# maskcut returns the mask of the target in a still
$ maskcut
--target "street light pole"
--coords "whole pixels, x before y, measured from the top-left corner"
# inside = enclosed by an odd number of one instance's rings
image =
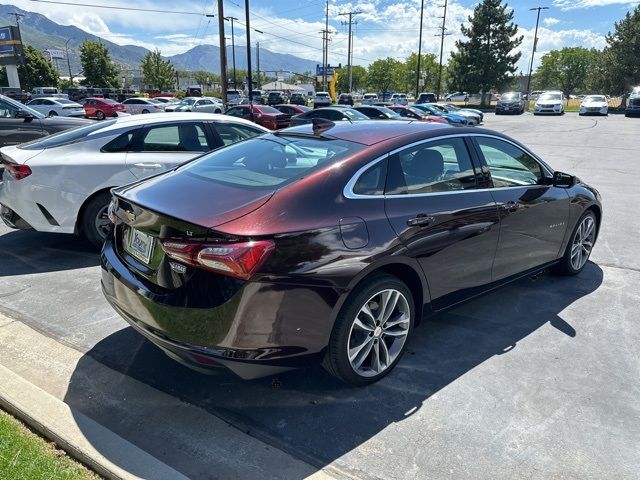
[[[68,39],[65,43],[65,49],[68,67],[69,76],[70,86],[73,86],[73,79],[72,72],[70,64],[69,52],[68,48],[68,44],[71,39]]]
[[[227,91],[228,87],[227,72],[227,68],[226,45],[224,31],[224,15],[223,0],[218,0],[218,20],[219,36],[220,58],[220,69],[221,91],[221,98],[223,105],[227,105]],[[215,15],[205,15],[208,17],[212,17]]]
[[[418,98],[419,89],[419,85],[421,65],[421,56],[422,38],[423,22],[424,4],[424,0],[421,0],[420,22],[419,41],[418,52],[417,65],[416,80],[415,97],[413,98]]]
[[[231,25],[231,29],[232,53],[233,76],[233,82],[234,90],[237,89],[236,67],[235,56],[234,30],[234,21],[239,19],[235,17],[225,17],[225,20],[230,21]]]
[[[533,65],[535,53],[537,45],[537,33],[538,29],[541,10],[549,9],[549,7],[536,7],[534,8],[530,8],[530,12],[531,11],[537,10],[537,15],[532,52],[530,64],[529,73],[527,81],[527,110],[530,100],[530,88],[532,72]]]

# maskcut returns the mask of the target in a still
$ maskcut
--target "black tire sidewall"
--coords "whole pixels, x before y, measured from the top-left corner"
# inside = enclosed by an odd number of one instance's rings
[[[576,270],[571,263],[571,250],[574,238],[578,228],[587,216],[592,216],[597,230],[597,218],[595,214],[592,210],[587,210],[582,214],[572,230],[562,259],[558,265],[557,264],[556,273],[563,275],[576,275],[582,271],[587,264],[588,260],[580,269]],[[595,245],[595,240],[598,236],[594,236],[594,247]],[[590,258],[591,251],[588,257]]]
[[[105,119],[105,115],[102,111],[98,111],[97,113],[96,111],[96,118],[99,120],[103,120]]]
[[[354,289],[342,308],[336,320],[332,333],[324,364],[329,372],[344,382],[353,385],[362,386],[374,383],[382,378],[392,371],[402,357],[405,351],[414,327],[416,310],[414,298],[406,284],[394,276],[384,274],[375,276],[365,280]],[[375,293],[389,288],[393,288],[403,293],[408,302],[411,313],[409,331],[401,352],[393,362],[384,372],[372,377],[364,377],[357,374],[351,366],[347,356],[349,335],[353,321],[365,302],[371,298]]]
[[[111,201],[111,196],[109,192],[103,192],[91,199],[84,209],[81,221],[81,234],[89,243],[98,249],[102,247],[104,240],[98,233],[95,228],[95,218],[100,210]]]

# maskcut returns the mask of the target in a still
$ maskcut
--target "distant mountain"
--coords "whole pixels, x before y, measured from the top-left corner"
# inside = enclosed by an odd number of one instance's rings
[[[15,17],[11,14],[15,12],[23,15],[20,24],[23,42],[41,50],[50,49],[65,50],[65,43],[69,39],[68,48],[72,72],[76,74],[81,70],[79,54],[79,47],[85,39],[99,40],[108,48],[113,60],[124,68],[137,69],[144,55],[149,51],[145,48],[133,45],[118,45],[74,26],[64,26],[50,20],[44,15],[23,10],[11,5],[0,5],[0,26],[15,24]],[[219,46],[211,45],[199,45],[184,53],[167,57],[178,69],[191,71],[202,70],[220,72]],[[315,71],[316,61],[300,58],[292,55],[276,53],[260,48],[260,70],[279,70],[296,72]],[[246,48],[235,46],[236,66],[239,69],[246,69]],[[58,67],[62,76],[68,72],[67,60],[58,60]],[[227,46],[228,68],[231,70],[232,62],[231,47]],[[255,58],[255,48],[252,48],[252,68],[256,71]]]
[[[212,45],[201,45],[193,48],[184,53],[175,55],[168,58],[177,68],[190,71],[201,70],[220,72],[220,47]],[[315,72],[317,62],[286,54],[275,53],[260,47],[260,71],[275,71],[280,70],[298,73],[303,73],[308,71]],[[247,69],[246,47],[235,46],[236,69]],[[232,70],[232,48],[227,45],[227,61],[229,70]],[[252,70],[257,71],[256,58],[256,48],[251,48],[252,60]]]

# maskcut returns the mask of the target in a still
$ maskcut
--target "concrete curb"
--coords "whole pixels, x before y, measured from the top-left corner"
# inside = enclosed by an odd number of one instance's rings
[[[0,406],[29,425],[44,436],[50,439],[74,457],[104,477],[116,480],[130,480],[142,478],[151,478],[158,480],[186,480],[187,477],[147,453],[74,409],[0,365]],[[89,431],[93,432],[92,438],[101,438],[100,451],[107,453],[110,458],[117,459],[117,465],[100,453],[93,444],[86,439],[85,434]],[[130,473],[131,471],[144,472],[144,477]]]

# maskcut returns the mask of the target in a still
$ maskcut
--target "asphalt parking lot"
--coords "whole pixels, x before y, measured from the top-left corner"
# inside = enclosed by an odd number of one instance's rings
[[[182,401],[197,406],[256,437],[318,468],[331,465],[346,475],[364,479],[481,478],[638,478],[640,467],[640,366],[638,321],[640,317],[640,248],[638,135],[640,120],[621,116],[581,117],[571,112],[561,117],[507,116],[485,115],[485,127],[504,132],[529,146],[556,169],[577,175],[601,191],[605,215],[598,242],[586,269],[576,278],[560,278],[545,274],[535,279],[526,279],[457,308],[419,326],[406,355],[393,373],[374,386],[359,389],[339,384],[319,367],[248,382],[226,374],[203,376],[172,362],[128,327],[102,299],[98,255],[74,237],[0,229],[0,310],[84,355],[65,394],[65,401],[186,475],[207,478],[196,454],[188,463],[156,438],[142,437],[134,426],[145,419],[122,419],[113,415],[127,404],[110,397],[106,388],[99,399],[86,397],[83,390],[92,362],[96,361]],[[151,411],[158,407],[153,395],[141,400]],[[208,477],[219,478],[213,470]]]

